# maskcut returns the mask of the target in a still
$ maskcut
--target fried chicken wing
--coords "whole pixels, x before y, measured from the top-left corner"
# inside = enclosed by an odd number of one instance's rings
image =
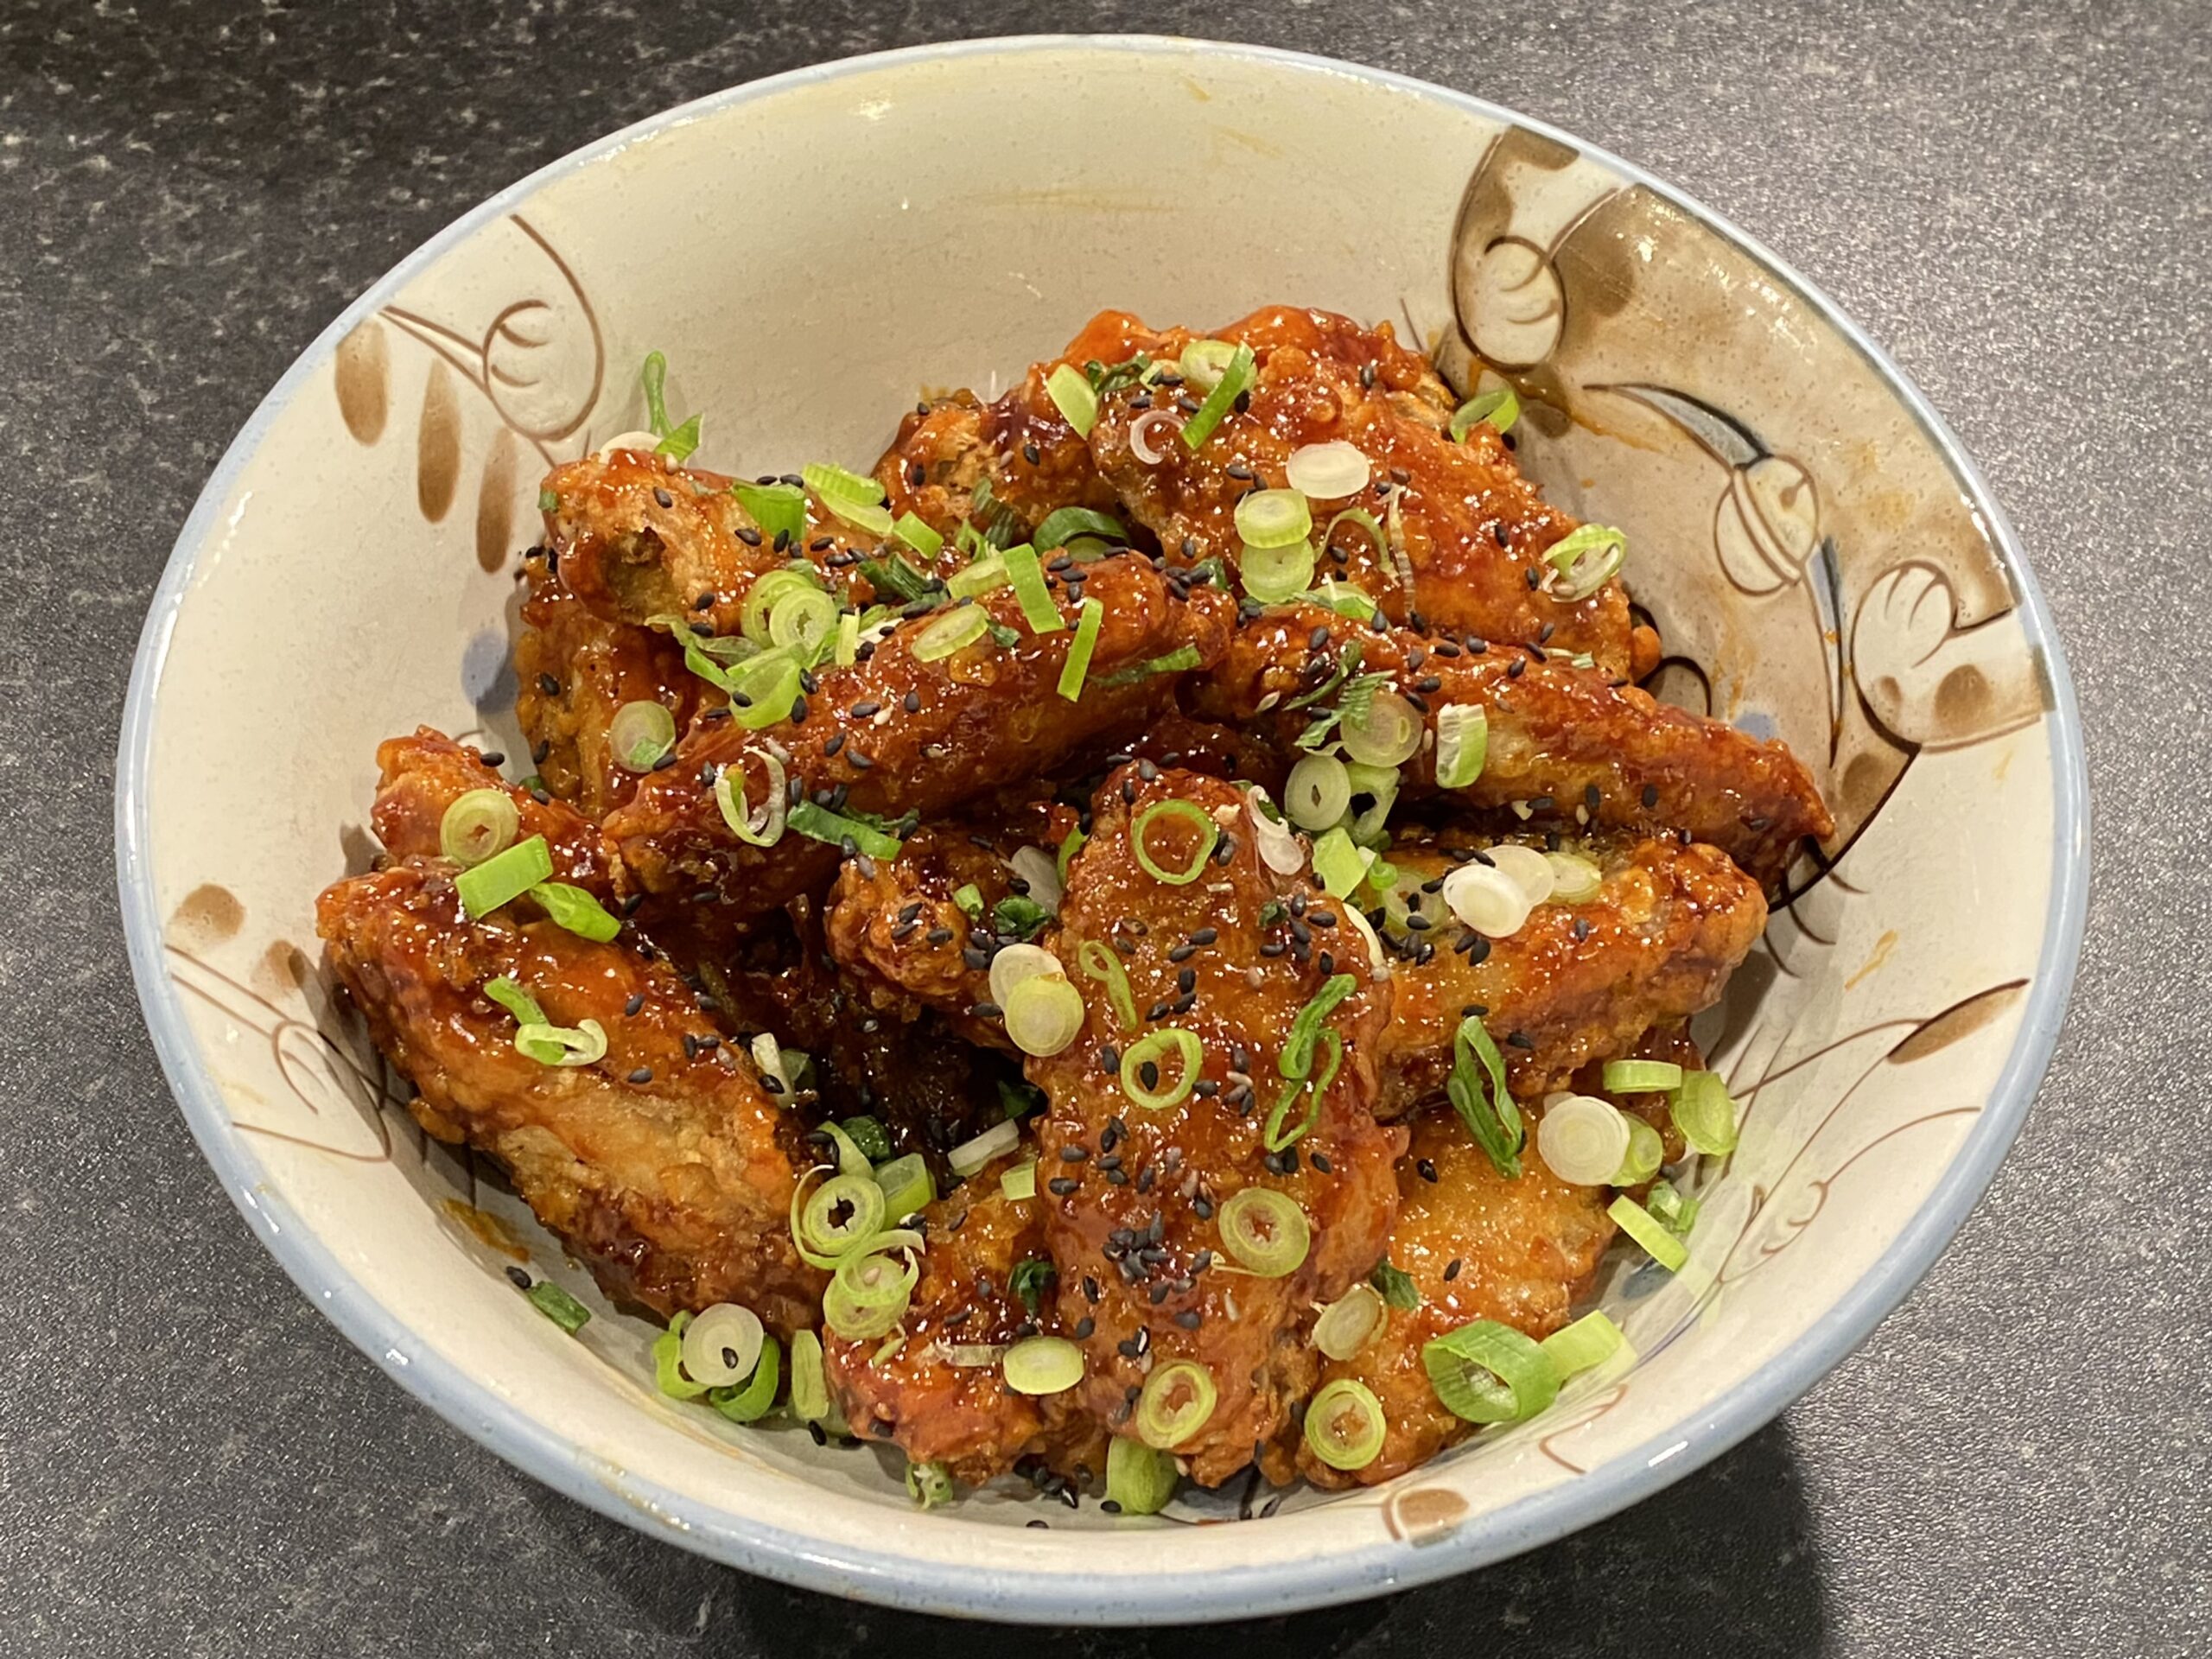
[[[1625,595],[1616,580],[1577,602],[1559,597],[1546,582],[1542,553],[1576,526],[1519,474],[1504,441],[1485,423],[1454,441],[1447,429],[1455,400],[1425,359],[1397,344],[1389,323],[1368,331],[1340,315],[1272,306],[1231,324],[1212,337],[1253,350],[1257,375],[1244,398],[1194,453],[1175,434],[1203,395],[1174,376],[1154,386],[1135,381],[1103,394],[1090,440],[1099,473],[1162,545],[1193,557],[1242,557],[1234,508],[1253,487],[1285,487],[1290,454],[1308,444],[1348,442],[1370,461],[1375,486],[1312,505],[1317,527],[1348,507],[1392,518],[1405,563],[1384,558],[1370,537],[1353,528],[1331,538],[1321,572],[1351,582],[1398,622],[1417,614],[1431,626],[1505,642],[1549,639],[1567,652],[1588,652],[1615,677],[1641,674],[1657,664],[1657,639],[1646,628],[1634,639]],[[1114,339],[1125,357],[1139,349],[1171,364],[1195,335],[1180,327],[1154,333],[1111,313],[1091,329]]]
[[[724,767],[741,766],[746,800],[758,804],[767,798],[771,744],[779,747],[792,798],[828,798],[839,811],[937,817],[993,790],[1033,778],[1103,734],[1140,728],[1173,699],[1175,676],[1146,671],[1147,664],[1187,645],[1205,664],[1217,659],[1229,632],[1230,601],[1213,588],[1183,588],[1141,558],[1125,556],[1077,567],[1054,582],[1063,617],[1075,618],[1074,588],[1101,602],[1103,618],[1080,697],[1071,702],[1056,690],[1074,637],[1071,628],[1031,633],[1011,591],[1001,588],[978,601],[993,625],[1015,632],[1018,643],[1001,647],[988,635],[934,661],[916,655],[915,639],[938,618],[904,622],[861,663],[821,671],[818,686],[783,722],[760,733],[703,717],[681,743],[674,766],[645,778],[632,802],[608,817],[606,830],[645,888],[667,903],[712,903],[731,919],[751,916],[830,880],[838,849],[794,833],[764,849],[740,842],[716,805],[712,782]]]
[[[697,706],[702,683],[684,668],[682,649],[668,634],[630,623],[608,621],[568,590],[543,549],[524,556],[531,590],[523,605],[514,656],[518,682],[517,714],[538,775],[548,791],[596,819],[630,798],[639,775],[616,763],[608,736],[616,712],[631,702],[656,702],[669,709],[677,731],[685,728]]]
[[[1051,1101],[1039,1132],[1039,1179],[1064,1329],[1087,1353],[1084,1402],[1122,1433],[1132,1434],[1131,1404],[1153,1369],[1179,1360],[1203,1365],[1217,1391],[1211,1413],[1173,1448],[1201,1483],[1217,1485],[1276,1435],[1313,1376],[1313,1353],[1298,1337],[1313,1302],[1338,1294],[1382,1253],[1396,1202],[1390,1163],[1402,1141],[1373,1121],[1375,1050],[1387,1012],[1387,990],[1370,980],[1366,949],[1327,901],[1268,871],[1247,830],[1241,791],[1197,773],[1128,767],[1111,776],[1097,798],[1092,836],[1072,861],[1050,944],[1084,992],[1086,1023],[1071,1047],[1027,1069]],[[1242,1273],[1223,1236],[1223,1208],[1250,1186],[1287,1197],[1311,1229],[1310,1249],[1279,1278]],[[1187,1032],[1201,1046],[1196,1086],[1173,1103],[1148,1110],[1122,1090],[1116,1057],[1147,1033]],[[1338,999],[1309,1057],[1309,1084],[1286,1084],[1279,1067],[1300,1013],[1325,990]],[[1111,951],[1122,966],[1140,1028],[1126,1030],[1105,981],[1084,976],[1084,952]],[[1310,1115],[1312,1126],[1285,1151],[1270,1154],[1262,1139],[1279,1099],[1287,1130]],[[1192,880],[1171,886],[1142,868],[1132,838],[1141,823],[1147,857],[1171,873],[1197,866]],[[1173,1049],[1152,1060],[1163,1091],[1185,1065]]]
[[[1316,606],[1273,607],[1238,628],[1221,664],[1193,687],[1197,709],[1204,717],[1255,725],[1286,749],[1332,697],[1292,707],[1341,673],[1357,646],[1357,672],[1382,674],[1423,714],[1428,735],[1404,770],[1409,791],[1434,791],[1437,712],[1453,704],[1481,708],[1487,719],[1487,753],[1479,775],[1454,798],[1477,807],[1528,806],[1532,821],[1644,831],[1673,829],[1718,847],[1764,885],[1777,879],[1802,840],[1832,834],[1834,823],[1805,768],[1784,746],[1659,702],[1641,690],[1528,650],[1432,640],[1402,629],[1377,632]]]
[[[918,1259],[920,1272],[897,1350],[878,1360],[884,1339],[850,1341],[826,1333],[823,1353],[829,1381],[845,1420],[858,1436],[896,1443],[913,1462],[938,1462],[957,1482],[979,1484],[1033,1456],[1066,1473],[1081,1465],[1095,1475],[1103,1471],[1103,1434],[1071,1394],[1032,1397],[1008,1389],[995,1362],[1007,1344],[1041,1332],[1039,1320],[1016,1292],[1014,1270],[1024,1262],[1044,1262],[1041,1205],[1007,1198],[999,1187],[1003,1161],[988,1166],[923,1211],[926,1248]],[[1049,1294],[1039,1306],[1049,1317]]]
[[[1564,1325],[1616,1230],[1605,1210],[1609,1189],[1569,1185],[1551,1173],[1538,1156],[1525,1157],[1519,1178],[1503,1176],[1450,1111],[1425,1113],[1413,1123],[1410,1152],[1399,1168],[1397,1220],[1389,1242],[1389,1262],[1411,1277],[1422,1300],[1414,1310],[1389,1309],[1383,1330],[1349,1359],[1321,1361],[1321,1382],[1350,1377],[1372,1389],[1381,1403],[1388,1433],[1375,1460],[1355,1471],[1332,1469],[1302,1443],[1298,1449],[1298,1471],[1325,1488],[1378,1484],[1415,1467],[1473,1430],[1438,1399],[1421,1358],[1424,1344],[1476,1319],[1494,1319],[1539,1338]]]
[[[1453,1064],[1453,1037],[1467,1009],[1475,1008],[1500,1048],[1516,1097],[1534,1099],[1566,1084],[1588,1062],[1624,1057],[1649,1028],[1684,1020],[1716,1000],[1729,975],[1758,941],[1768,912],[1757,886],[1717,849],[1664,838],[1613,837],[1569,845],[1599,866],[1604,884],[1589,899],[1540,904],[1516,932],[1491,940],[1459,925],[1434,890],[1446,874],[1491,842],[1471,836],[1465,845],[1395,844],[1389,857],[1401,876],[1401,900],[1427,927],[1382,930],[1400,943],[1401,959],[1395,966],[1391,1018],[1380,1049],[1380,1110],[1392,1117],[1441,1096]]]
[[[431,1135],[474,1147],[500,1161],[534,1212],[582,1258],[611,1294],[632,1298],[664,1313],[729,1300],[747,1304],[782,1332],[811,1324],[822,1278],[794,1255],[786,1220],[799,1144],[795,1126],[762,1089],[751,1066],[700,1014],[672,969],[620,944],[589,942],[547,921],[515,922],[507,911],[473,921],[461,907],[448,863],[412,858],[333,885],[318,900],[318,925],[335,973],[366,1019],[379,1048],[419,1089],[410,1109]],[[606,1055],[589,1065],[544,1065],[513,1047],[514,1017],[484,994],[486,982],[500,977],[523,988],[557,1027],[596,1020],[607,1038]]]

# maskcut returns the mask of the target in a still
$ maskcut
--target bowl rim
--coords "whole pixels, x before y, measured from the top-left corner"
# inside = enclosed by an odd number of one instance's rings
[[[253,1231],[308,1300],[405,1390],[498,1456],[581,1503],[630,1525],[656,1516],[659,1535],[718,1560],[809,1588],[899,1607],[1017,1621],[1095,1624],[1218,1619],[1313,1607],[1426,1583],[1510,1557],[1604,1519],[1702,1465],[1764,1426],[1844,1359],[1924,1275],[1987,1185],[2030,1108],[2057,1039],[2082,944],[2088,894],[2088,792],[2078,707],[2060,639],[2015,531],[1970,454],[1898,365],[1819,289],[1726,218],[1606,149],[1487,99],[1389,71],[1281,48],[1165,35],[1049,34],[925,44],[804,66],[676,105],[571,151],[481,201],[412,251],[342,310],[280,377],[226,448],[181,530],[153,595],[133,661],[118,741],[114,804],[118,899],[134,983],[164,1075],[203,1154]],[[1286,71],[1355,79],[1554,138],[1663,198],[1735,242],[1866,356],[1963,482],[1999,552],[2029,645],[2044,664],[2051,702],[2053,863],[2043,938],[2021,1027],[1986,1103],[1941,1179],[1888,1249],[1815,1327],[1707,1406],[1678,1432],[1615,1457],[1576,1480],[1522,1499],[1421,1547],[1395,1538],[1325,1557],[1153,1573],[1014,1569],[1003,1564],[929,1562],[738,1516],[632,1474],[618,1493],[577,1443],[518,1414],[376,1300],[270,1185],[258,1157],[231,1123],[165,968],[152,866],[149,769],[157,692],[174,628],[223,505],[271,426],[351,328],[418,274],[551,181],[664,130],[788,90],[936,59],[1046,51],[1242,60]]]

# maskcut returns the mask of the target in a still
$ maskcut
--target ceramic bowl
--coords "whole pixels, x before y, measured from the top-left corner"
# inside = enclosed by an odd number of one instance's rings
[[[678,108],[563,160],[466,214],[351,305],[283,376],[227,452],[182,531],[144,628],[122,735],[118,791],[120,891],[138,989],[167,1072],[205,1154],[257,1232],[315,1302],[400,1384],[485,1445],[582,1503],[696,1551],[791,1581],[899,1605],[1007,1618],[1163,1621],[1281,1611],[1437,1578],[1539,1544],[1633,1502],[1750,1433],[1835,1363],[1923,1274],[1990,1178],[2027,1108],[2060,1021],[2082,924],[2084,785],[2072,695],[2050,624],[2005,520],[1955,439],[1892,364],[1808,284],[1717,216],[1603,152],[1478,99],[1367,69],[1243,48],[1152,39],[1039,39],[931,48],[804,69]],[[1161,1518],[1126,1520],[997,1490],[926,1515],[910,1506],[889,1453],[817,1448],[798,1429],[740,1430],[652,1390],[646,1322],[616,1313],[486,1170],[423,1135],[320,970],[310,906],[326,882],[366,862],[373,745],[421,721],[512,737],[512,572],[545,467],[641,423],[636,367],[651,348],[669,353],[673,406],[705,412],[704,463],[742,472],[874,459],[918,387],[995,389],[1105,305],[1204,326],[1284,299],[1392,322],[1464,382],[1478,356],[1521,386],[1524,465],[1568,511],[1627,531],[1633,592],[1668,641],[1663,695],[1791,744],[1821,779],[1840,827],[1825,857],[1800,866],[1763,942],[1702,1030],[1747,1114],[1740,1150],[1701,1180],[1704,1212],[1683,1274],[1615,1268],[1601,1293],[1637,1350],[1633,1367],[1581,1382],[1540,1420],[1471,1441],[1389,1486],[1326,1498],[1303,1490],[1256,1516],[1242,1489],[1187,1495]],[[569,1286],[597,1315],[573,1341],[514,1294],[501,1269],[518,1261]]]

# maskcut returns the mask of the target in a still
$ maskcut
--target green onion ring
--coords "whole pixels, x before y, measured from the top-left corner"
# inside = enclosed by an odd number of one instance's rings
[[[594,1064],[606,1056],[608,1045],[605,1031],[598,1020],[585,1018],[574,1028],[542,1024],[519,1024],[512,1039],[513,1047],[524,1056],[545,1065],[563,1067],[578,1067]]]
[[[1659,1170],[1664,1156],[1664,1144],[1660,1133],[1643,1119],[1630,1114],[1626,1115],[1630,1133],[1629,1150],[1608,1185],[1618,1188],[1634,1187],[1650,1179]]]
[[[1692,1151],[1712,1155],[1725,1155],[1735,1150],[1739,1138],[1736,1106],[1719,1073],[1707,1071],[1687,1073],[1673,1092],[1671,1116]]]
[[[674,747],[676,734],[674,717],[668,709],[656,701],[642,699],[623,703],[607,727],[607,740],[616,765],[636,774],[648,772]]]
[[[791,1376],[790,1391],[790,1409],[802,1421],[825,1424],[834,1420],[834,1408],[829,1395],[821,1340],[814,1332],[803,1330],[794,1333],[791,1339]]]
[[[1342,1376],[1322,1385],[1307,1404],[1302,1430],[1306,1445],[1321,1461],[1336,1469],[1350,1471],[1366,1467],[1382,1452],[1387,1436],[1387,1425],[1380,1401],[1364,1382]]]
[[[1081,371],[1065,363],[1057,365],[1046,378],[1046,389],[1052,403],[1077,435],[1087,437],[1095,425],[1098,412],[1097,397],[1089,380]]]
[[[1122,1056],[1119,1075],[1122,1088],[1135,1104],[1149,1110],[1162,1110],[1179,1103],[1191,1094],[1201,1073],[1205,1050],[1198,1034],[1180,1027],[1158,1027],[1128,1047]],[[1143,1065],[1163,1059],[1172,1050],[1181,1061],[1179,1075],[1166,1086],[1146,1087],[1141,1076]]]
[[[1533,1340],[1517,1330],[1494,1320],[1478,1319],[1423,1345],[1421,1361],[1440,1401],[1456,1415],[1470,1422],[1486,1424],[1524,1421],[1548,1407],[1556,1397],[1560,1376],[1550,1357]]]
[[[1202,874],[1219,840],[1219,830],[1208,813],[1191,801],[1171,799],[1154,803],[1137,816],[1130,829],[1131,847],[1138,865],[1155,880],[1170,886],[1189,885]],[[1162,817],[1182,817],[1196,824],[1202,834],[1201,844],[1187,868],[1179,872],[1171,872],[1153,859],[1145,841],[1151,824]]]
[[[837,500],[868,505],[880,505],[885,499],[882,486],[874,478],[856,474],[832,462],[808,463],[800,468],[804,486],[828,502]]]
[[[1314,1045],[1323,1028],[1323,1022],[1357,988],[1357,981],[1351,974],[1336,974],[1302,1007],[1294,1019],[1277,1065],[1281,1076],[1300,1079],[1310,1073]]]
[[[1070,506],[1055,509],[1039,524],[1033,541],[1035,549],[1040,552],[1059,549],[1077,537],[1096,537],[1116,544],[1126,543],[1128,533],[1122,523],[1110,514],[1087,508]]]
[[[1357,1284],[1322,1310],[1313,1330],[1314,1346],[1326,1357],[1340,1361],[1351,1359],[1380,1332],[1389,1319],[1385,1300],[1370,1284]]]
[[[1262,547],[1247,543],[1239,548],[1237,575],[1247,596],[1262,605],[1289,603],[1303,594],[1313,582],[1316,556],[1312,546],[1301,540],[1274,547]]]
[[[1177,1360],[1156,1366],[1144,1382],[1134,1418],[1139,1437],[1146,1445],[1159,1450],[1168,1450],[1192,1439],[1212,1415],[1219,1395],[1213,1376],[1204,1365],[1191,1360]]]
[[[1550,1358],[1562,1379],[1593,1368],[1609,1359],[1624,1344],[1624,1334],[1613,1320],[1603,1312],[1595,1310],[1541,1340],[1539,1345]]]
[[[816,1176],[830,1173],[826,1165],[808,1172],[796,1185],[790,1208],[790,1228],[798,1253],[813,1267],[833,1269],[844,1256],[873,1236],[884,1221],[888,1205],[882,1190],[868,1174],[836,1173],[809,1194],[808,1182]],[[841,1203],[852,1205],[853,1213],[842,1224],[832,1222],[831,1214]]]
[[[1607,526],[1584,524],[1545,550],[1541,561],[1550,568],[1555,596],[1565,602],[1578,602],[1598,592],[1619,572],[1626,559],[1627,543],[1624,531]]]
[[[479,918],[512,901],[552,875],[553,867],[549,845],[543,835],[536,835],[506,848],[455,876],[454,886],[463,909],[471,919]]]
[[[1242,1188],[1220,1206],[1216,1220],[1225,1250],[1241,1264],[1260,1277],[1281,1278],[1302,1265],[1311,1250],[1311,1231],[1306,1215],[1298,1204],[1282,1193],[1264,1186]]]
[[[1040,974],[1023,980],[1014,986],[1001,1007],[1007,1034],[1024,1053],[1042,1058],[1061,1053],[1075,1040],[1082,1028],[1086,1012],[1080,992],[1062,976]]]
[[[1007,1387],[1020,1395],[1039,1396],[1062,1393],[1081,1382],[1086,1371],[1084,1352],[1072,1340],[1043,1334],[1014,1343],[1001,1359],[1001,1370]]]
[[[744,791],[743,760],[723,766],[715,777],[713,795],[725,823],[740,841],[756,847],[771,847],[782,838],[785,826],[787,776],[783,762],[772,750],[757,751],[766,775],[763,805],[756,820]]]
[[[1305,547],[1312,530],[1311,512],[1305,495],[1295,489],[1262,489],[1250,492],[1237,499],[1233,515],[1236,530],[1247,548],[1263,550],[1288,546]]]
[[[1449,435],[1454,442],[1463,441],[1473,426],[1487,421],[1501,435],[1510,429],[1517,420],[1520,408],[1516,394],[1509,385],[1480,393],[1461,404],[1452,416],[1448,425]]]
[[[781,1346],[773,1336],[766,1336],[763,1340],[759,1359],[750,1377],[741,1386],[709,1389],[707,1397],[708,1403],[731,1422],[749,1424],[766,1415],[774,1404],[781,1378]]]
[[[476,867],[512,844],[519,825],[519,813],[513,799],[505,789],[486,787],[469,790],[454,799],[442,816],[440,831],[441,849],[444,855],[466,868]]]
[[[1125,1514],[1144,1516],[1157,1513],[1171,1499],[1178,1482],[1178,1470],[1173,1455],[1125,1436],[1116,1436],[1109,1443],[1107,1458],[1106,1498]]]
[[[741,609],[741,627],[743,637],[763,647],[779,642],[772,639],[772,617],[785,598],[802,594],[811,594],[826,598],[817,581],[810,574],[790,567],[768,571],[755,579],[747,591]]]
[[[1139,1021],[1131,988],[1123,965],[1117,953],[1103,941],[1086,940],[1078,947],[1077,965],[1090,977],[1104,980],[1117,1017],[1125,1033],[1137,1029]]]
[[[1617,1197],[1608,1207],[1608,1213],[1624,1232],[1670,1273],[1678,1272],[1688,1261],[1688,1249],[1666,1225],[1626,1195]]]
[[[1608,1093],[1619,1094],[1670,1090],[1681,1086],[1687,1074],[1680,1065],[1670,1062],[1638,1058],[1606,1061],[1602,1071],[1602,1085]]]

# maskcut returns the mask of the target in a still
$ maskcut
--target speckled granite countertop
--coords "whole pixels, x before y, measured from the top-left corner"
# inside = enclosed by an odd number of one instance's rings
[[[16,2],[0,12],[0,772],[10,808],[0,820],[0,1258],[15,1303],[0,1366],[0,1651],[11,1655],[929,1655],[998,1650],[1196,1656],[1255,1640],[1294,1654],[2193,1656],[2212,1648],[2212,1352],[2203,1283],[2209,901],[2198,814],[2212,794],[2209,352],[2212,23],[2198,4],[1551,4],[977,3],[286,5]],[[1391,1599],[1225,1630],[1019,1634],[843,1605],[729,1572],[600,1519],[510,1470],[404,1395],[302,1301],[231,1210],[166,1095],[130,988],[111,894],[109,759],[138,622],[174,535],[224,444],[297,350],[391,262],[487,193],[591,137],[688,97],[810,60],[941,36],[1084,27],[1196,33],[1322,51],[1478,91],[1646,163],[1777,247],[1889,346],[1962,435],[2014,517],[2052,601],[2085,706],[2098,823],[2090,931],[2072,1016],[2037,1108],[1990,1194],[1923,1287],[1852,1360],[1771,1427],[1659,1497],[1577,1537],[1500,1567]]]

